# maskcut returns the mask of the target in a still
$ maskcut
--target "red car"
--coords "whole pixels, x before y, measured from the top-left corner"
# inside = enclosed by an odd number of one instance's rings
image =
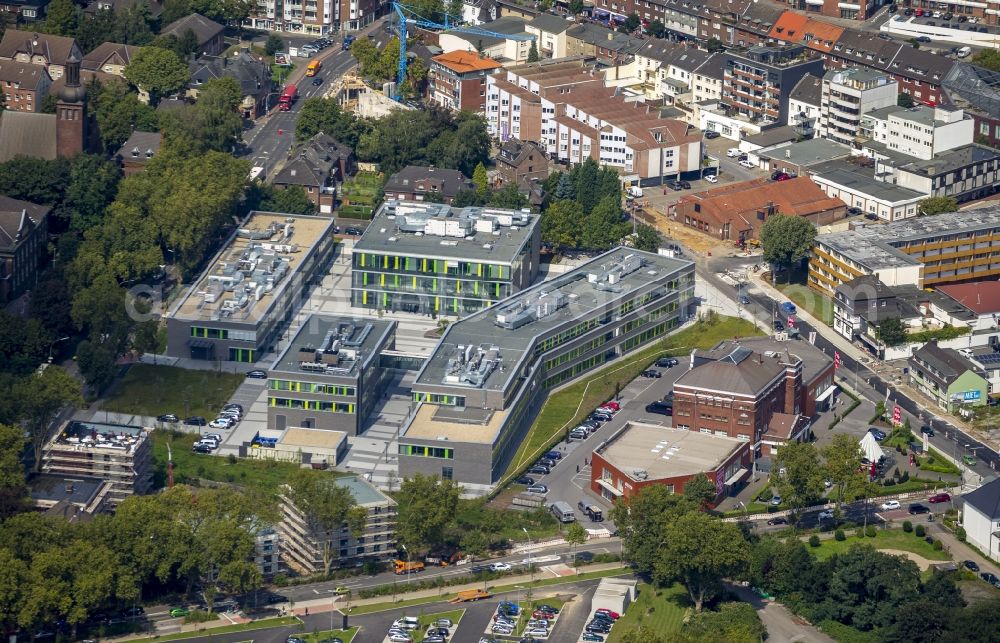
[[[937,503],[948,502],[952,499],[948,493],[940,493],[930,497],[927,502],[933,503]]]
[[[620,614],[611,610],[604,608],[600,608],[595,610],[595,614],[603,614],[609,616],[613,620],[617,620],[620,616]]]
[[[602,404],[600,408],[610,409],[617,413],[621,409],[620,404],[614,401],[610,401]]]
[[[915,9],[914,14],[915,16],[919,17],[923,16],[924,11],[922,10],[924,9],[917,8],[919,9]]]
[[[535,619],[541,619],[550,620],[555,618],[555,614],[546,611],[539,610],[532,612],[532,617]]]

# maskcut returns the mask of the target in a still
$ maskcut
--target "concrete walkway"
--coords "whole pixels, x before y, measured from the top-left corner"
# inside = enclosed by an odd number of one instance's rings
[[[972,560],[978,564],[981,572],[990,572],[1000,577],[1000,565],[988,559],[977,551],[957,539],[953,533],[942,524],[936,522],[925,525],[928,534],[941,541],[954,560],[961,565],[963,560]]]

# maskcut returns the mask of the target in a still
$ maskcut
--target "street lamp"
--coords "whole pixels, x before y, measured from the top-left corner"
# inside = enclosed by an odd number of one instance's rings
[[[408,586],[411,572],[410,565],[410,553],[405,545],[405,544],[400,543],[401,548],[406,552],[407,556],[406,580]]]
[[[51,342],[49,347],[48,354],[47,363],[51,364],[53,360],[52,352],[53,352],[54,345],[60,342],[70,339],[68,335],[67,337],[63,337],[55,340]]]

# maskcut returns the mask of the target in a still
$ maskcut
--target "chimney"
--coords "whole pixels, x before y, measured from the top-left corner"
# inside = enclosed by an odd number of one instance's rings
[[[614,32],[609,32],[607,35],[607,40],[609,41],[613,41],[614,37]]]

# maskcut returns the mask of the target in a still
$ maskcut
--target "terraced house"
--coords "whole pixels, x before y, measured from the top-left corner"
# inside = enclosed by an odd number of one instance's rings
[[[435,474],[462,482],[471,493],[485,491],[503,475],[550,390],[669,334],[687,317],[694,286],[694,265],[690,262],[618,247],[567,273],[534,286],[483,311],[450,325],[431,356],[424,363],[412,388],[414,406],[399,439],[399,475]]]
[[[479,207],[455,208],[441,204],[389,200],[382,204],[352,253],[352,306],[372,310],[398,311],[431,315],[463,316],[480,310],[529,286],[538,274],[540,243],[539,216],[528,212]]]

